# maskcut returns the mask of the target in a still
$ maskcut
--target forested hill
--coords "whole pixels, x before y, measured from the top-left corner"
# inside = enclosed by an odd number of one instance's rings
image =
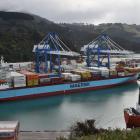
[[[29,61],[33,59],[33,55],[32,51],[33,45],[39,43],[44,36],[49,32],[57,32],[65,43],[73,50],[75,51],[79,51],[81,47],[91,41],[104,31],[115,41],[119,44],[126,49],[128,49],[132,50],[136,52],[140,52],[140,25],[130,25],[118,23],[112,24],[111,23],[107,24],[101,24],[97,26],[89,24],[88,25],[80,24],[82,23],[76,24],[78,23],[72,24],[67,24],[65,23],[57,24],[53,22],[35,15],[28,14],[24,13],[12,12],[6,12],[0,11],[0,55],[3,55],[6,60],[6,61],[10,62],[23,61]]]

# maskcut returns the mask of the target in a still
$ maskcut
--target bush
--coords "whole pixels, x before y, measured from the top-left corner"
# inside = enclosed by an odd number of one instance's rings
[[[87,120],[83,122],[79,122],[79,121],[73,124],[71,128],[71,136],[70,134],[69,138],[64,138],[62,137],[57,140],[140,140],[140,130],[139,128],[130,130],[127,130],[123,129],[124,130],[118,129],[97,129],[95,126],[95,120]]]
[[[82,137],[81,136],[93,135],[99,133],[99,131],[105,131],[102,129],[100,130],[95,127],[95,120],[93,119],[91,120],[87,120],[83,122],[76,122],[71,128],[71,134],[72,138],[74,136]]]

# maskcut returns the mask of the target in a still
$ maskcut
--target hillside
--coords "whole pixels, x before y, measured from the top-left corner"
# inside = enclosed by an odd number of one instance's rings
[[[60,35],[62,39],[71,49],[75,51],[79,51],[81,46],[82,46],[92,40],[104,31],[115,41],[122,46],[127,49],[128,49],[132,50],[136,52],[140,52],[140,26],[138,25],[130,25],[117,23],[115,24],[108,23],[110,24],[101,24],[97,26],[93,25],[75,24],[67,24],[65,23],[57,24],[53,22],[35,15],[28,14],[24,13],[12,12],[5,12],[1,11],[0,14],[0,55],[3,55],[8,62],[21,61],[28,61],[33,59],[33,55],[32,51],[33,45],[39,43],[44,36],[49,32],[56,32]]]

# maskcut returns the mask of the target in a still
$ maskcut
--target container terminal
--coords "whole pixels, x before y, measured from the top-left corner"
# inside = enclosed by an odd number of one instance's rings
[[[48,96],[52,96],[62,94],[67,94],[100,89],[107,88],[124,84],[133,82],[137,80],[140,69],[137,64],[138,61],[134,61],[133,58],[134,53],[130,51],[124,49],[105,34],[99,36],[88,44],[83,46],[81,49],[81,53],[71,51],[59,37],[57,33],[48,33],[41,42],[33,47],[33,51],[35,60],[34,62],[14,63],[5,63],[3,57],[1,57],[0,66],[0,102],[7,101],[12,101],[20,99],[29,99]]]

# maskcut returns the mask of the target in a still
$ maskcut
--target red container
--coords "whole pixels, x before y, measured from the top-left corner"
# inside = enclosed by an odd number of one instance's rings
[[[54,77],[56,78],[51,78],[51,83],[54,84],[59,84],[64,82],[64,79],[59,77]]]
[[[5,80],[0,80],[0,84],[8,82]]]
[[[31,86],[38,85],[38,82],[39,78],[38,74],[24,70],[23,69],[20,73],[24,74],[26,77],[26,81],[28,86]]]
[[[116,71],[119,72],[124,72],[124,68],[116,68]]]
[[[40,86],[44,86],[51,85],[53,84],[51,82],[47,82],[45,83],[39,83]]]
[[[115,75],[111,75],[108,77],[113,78],[117,78],[119,76]]]
[[[44,78],[48,78],[48,75],[46,74],[39,74],[38,77],[39,75],[39,79]]]

